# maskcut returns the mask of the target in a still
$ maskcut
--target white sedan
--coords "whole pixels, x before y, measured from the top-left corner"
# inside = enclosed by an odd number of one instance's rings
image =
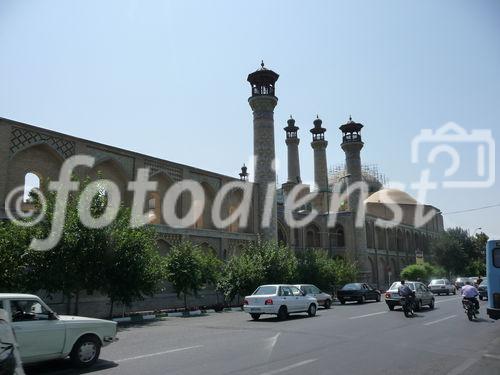
[[[38,296],[26,294],[0,294],[0,308],[5,310],[7,314],[11,319],[11,324],[16,336],[22,360],[25,364],[60,358],[70,357],[76,367],[88,367],[95,363],[99,358],[101,347],[116,341],[117,323],[112,321],[74,316],[57,315]]]
[[[245,297],[243,308],[245,312],[249,313],[254,320],[258,320],[262,314],[272,314],[277,315],[280,320],[286,319],[290,313],[300,313],[307,312],[310,317],[315,316],[318,305],[316,298],[306,295],[296,287],[292,285],[277,284],[275,285],[265,285],[259,286],[251,296]]]

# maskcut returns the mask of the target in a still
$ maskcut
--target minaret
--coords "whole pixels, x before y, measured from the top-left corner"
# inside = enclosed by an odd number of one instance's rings
[[[297,134],[299,127],[295,126],[295,121],[290,115],[290,118],[287,122],[287,127],[284,128],[286,134],[286,138],[285,142],[287,146],[288,156],[288,178],[287,182],[282,185],[285,194],[289,192],[292,188],[298,184],[301,184],[300,170],[299,153],[298,147],[300,140]]]
[[[328,212],[328,174],[327,165],[326,150],[328,143],[324,138],[324,134],[327,130],[322,127],[322,120],[318,117],[313,121],[314,126],[310,131],[312,134],[312,139],[311,146],[314,151],[314,173],[315,183],[319,191],[314,204],[316,209],[321,213]]]
[[[341,146],[345,153],[346,159],[346,165],[347,181],[349,185],[362,181],[362,174],[360,152],[364,144],[362,141],[360,132],[363,127],[362,124],[354,122],[351,117],[350,117],[348,122],[338,128],[342,131],[343,137]],[[349,196],[348,204],[350,212],[356,212],[359,204],[359,197],[360,193],[359,190],[354,190]]]
[[[363,185],[361,188],[356,188],[349,192],[348,199],[349,210],[352,214],[353,223],[356,223],[357,215],[362,215],[361,225],[354,225],[353,248],[354,252],[353,256],[357,260],[361,270],[361,276],[368,282],[371,269],[368,259],[366,239],[364,202],[359,202],[360,198],[365,199],[361,194],[366,194],[366,190]],[[341,146],[345,153],[346,161],[346,175],[348,187],[363,181],[361,163],[360,152],[364,144],[362,141],[360,132],[364,125],[354,122],[350,116],[349,121],[340,127],[343,136]]]
[[[279,99],[275,95],[275,84],[278,79],[279,75],[271,70],[267,69],[262,61],[260,69],[248,75],[247,81],[251,84],[251,96],[248,100],[253,112],[254,142],[254,153],[255,163],[254,182],[258,184],[259,198],[259,222],[262,239],[267,240],[277,240],[277,222],[276,189],[275,153],[274,130],[274,109]],[[268,190],[272,195],[272,203],[269,208],[265,207]],[[270,224],[263,223],[263,218],[268,217],[270,216]],[[272,212],[265,212],[266,209]]]

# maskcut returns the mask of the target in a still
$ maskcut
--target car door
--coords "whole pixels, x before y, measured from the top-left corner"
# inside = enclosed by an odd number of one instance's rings
[[[424,284],[418,283],[417,285],[417,289],[419,292],[419,297],[417,297],[421,300],[424,305],[431,302],[430,301],[428,291]]]
[[[309,295],[317,299],[318,303],[323,301],[324,299],[322,293],[316,286],[312,285],[310,286],[309,287]]]
[[[282,304],[286,305],[289,312],[293,312],[296,306],[296,303],[294,303],[295,299],[295,297],[292,292],[291,288],[288,286],[282,286],[281,289],[281,296]]]
[[[306,306],[308,300],[306,296],[304,296],[303,292],[298,289],[297,287],[293,286],[290,287],[290,288],[294,297],[293,301],[294,307],[294,311],[304,311],[307,309]]]
[[[9,301],[10,303],[10,309],[12,326],[16,335],[17,340],[22,359],[26,361],[42,359],[55,358],[61,354],[65,343],[65,324],[58,319],[51,318],[50,311],[39,301],[35,299],[13,299]]]

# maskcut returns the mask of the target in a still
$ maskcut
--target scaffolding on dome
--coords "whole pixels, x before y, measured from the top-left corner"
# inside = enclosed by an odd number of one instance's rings
[[[379,185],[377,190],[383,188],[387,182],[387,178],[385,174],[379,171],[378,165],[374,164],[362,164],[362,172],[363,178],[367,183],[375,185]],[[335,185],[343,183],[345,181],[341,181],[347,176],[346,165],[344,163],[334,165],[329,168],[329,186],[333,185],[335,191]]]

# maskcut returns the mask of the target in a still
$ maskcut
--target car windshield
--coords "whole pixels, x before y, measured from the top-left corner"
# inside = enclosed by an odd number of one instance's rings
[[[487,286],[487,280],[485,280],[481,282],[480,286],[488,287]]]
[[[438,280],[433,280],[431,281],[431,285],[434,285],[445,284],[445,281],[442,279],[436,279]]]
[[[272,295],[276,294],[277,287],[275,286],[261,286],[252,294],[255,295]]]
[[[393,291],[397,291],[399,287],[402,284],[399,282],[394,282],[391,286],[389,290]],[[414,283],[406,282],[406,286],[407,284],[410,288],[410,289],[414,291],[415,290],[415,286]]]
[[[361,288],[361,284],[357,283],[349,283],[351,284],[347,284],[341,289],[344,290],[360,290]]]

